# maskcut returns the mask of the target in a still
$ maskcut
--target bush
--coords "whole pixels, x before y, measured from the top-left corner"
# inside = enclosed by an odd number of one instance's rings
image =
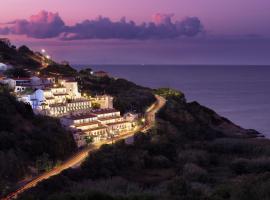
[[[206,170],[193,163],[188,163],[184,165],[183,170],[183,175],[187,180],[194,181],[203,182],[207,181],[207,175],[208,175]]]
[[[246,159],[242,158],[236,159],[231,163],[231,169],[232,169],[234,173],[238,174],[255,173],[260,173],[269,172],[270,170],[270,158],[266,158],[265,157],[261,158],[251,159]]]
[[[188,150],[180,151],[178,155],[178,162],[181,164],[189,163],[193,163],[198,165],[201,166],[205,166],[209,165],[210,160],[210,156],[209,156],[208,152],[207,152],[203,150],[192,149]]]

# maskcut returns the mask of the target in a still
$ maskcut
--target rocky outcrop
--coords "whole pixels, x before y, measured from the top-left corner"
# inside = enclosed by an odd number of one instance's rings
[[[245,129],[235,124],[229,120],[221,116],[214,111],[206,107],[201,105],[197,102],[186,102],[183,94],[181,99],[169,97],[166,105],[160,112],[159,117],[165,120],[169,121],[180,130],[186,133],[188,136],[198,138],[204,139],[209,138],[213,138],[226,136],[235,137],[260,137],[264,136],[255,130],[249,129]]]

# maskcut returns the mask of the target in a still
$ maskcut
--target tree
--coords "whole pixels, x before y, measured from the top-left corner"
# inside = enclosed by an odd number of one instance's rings
[[[87,144],[88,145],[92,143],[93,143],[93,136],[88,136],[90,135],[86,136],[85,135],[85,140]]]

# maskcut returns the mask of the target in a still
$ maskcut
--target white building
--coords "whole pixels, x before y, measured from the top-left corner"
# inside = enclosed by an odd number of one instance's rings
[[[68,116],[61,118],[61,122],[65,127],[69,127],[73,131],[76,136],[75,139],[79,147],[82,143],[80,139],[82,138],[78,136],[77,130],[82,135],[81,131],[85,133],[85,137],[89,136],[93,138],[94,142],[96,142],[116,136],[123,132],[132,130],[133,128],[132,122],[126,120],[120,115],[120,111],[113,109],[100,109],[96,110],[90,110],[86,113]]]
[[[11,68],[13,67],[4,63],[0,63],[0,71],[5,71]]]
[[[108,95],[97,95],[99,96],[94,96],[96,97],[92,98],[92,102],[95,103],[96,103],[101,106],[99,107],[102,109],[112,109],[113,107],[113,97]]]
[[[71,80],[63,79],[59,79],[59,83],[64,87],[66,88],[66,92],[68,93],[70,99],[74,99],[81,98],[81,94],[78,90],[78,85],[77,81],[70,79]]]
[[[120,111],[117,110],[113,108],[108,108],[110,109],[102,109],[92,110],[91,113],[95,115],[99,118],[114,117],[116,117],[121,116]]]

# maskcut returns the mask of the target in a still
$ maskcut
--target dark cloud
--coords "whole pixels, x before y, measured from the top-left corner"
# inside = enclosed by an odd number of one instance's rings
[[[58,37],[63,40],[97,39],[158,39],[175,38],[183,36],[195,36],[203,32],[203,27],[201,21],[196,17],[189,17],[181,21],[172,22],[173,14],[155,14],[153,17],[153,22],[147,23],[142,23],[141,25],[137,25],[134,21],[128,21],[124,18],[118,21],[114,22],[108,18],[102,17],[92,20],[88,20],[78,23],[73,26],[67,26],[58,14],[42,11],[39,14],[31,16],[29,20],[16,20],[7,26],[9,27],[0,28],[0,34],[10,34],[27,35],[28,37],[39,38],[47,38]]]
[[[11,32],[10,31],[8,27],[4,27],[2,29],[0,26],[0,35],[7,35]]]
[[[17,20],[7,23],[8,27],[3,28],[6,34],[26,35],[29,37],[36,38],[50,38],[57,37],[60,33],[64,31],[65,27],[65,24],[61,18],[58,14],[59,13],[53,13],[45,11],[42,11],[36,15],[32,15],[29,19],[30,20]],[[1,28],[0,31],[1,33]]]

